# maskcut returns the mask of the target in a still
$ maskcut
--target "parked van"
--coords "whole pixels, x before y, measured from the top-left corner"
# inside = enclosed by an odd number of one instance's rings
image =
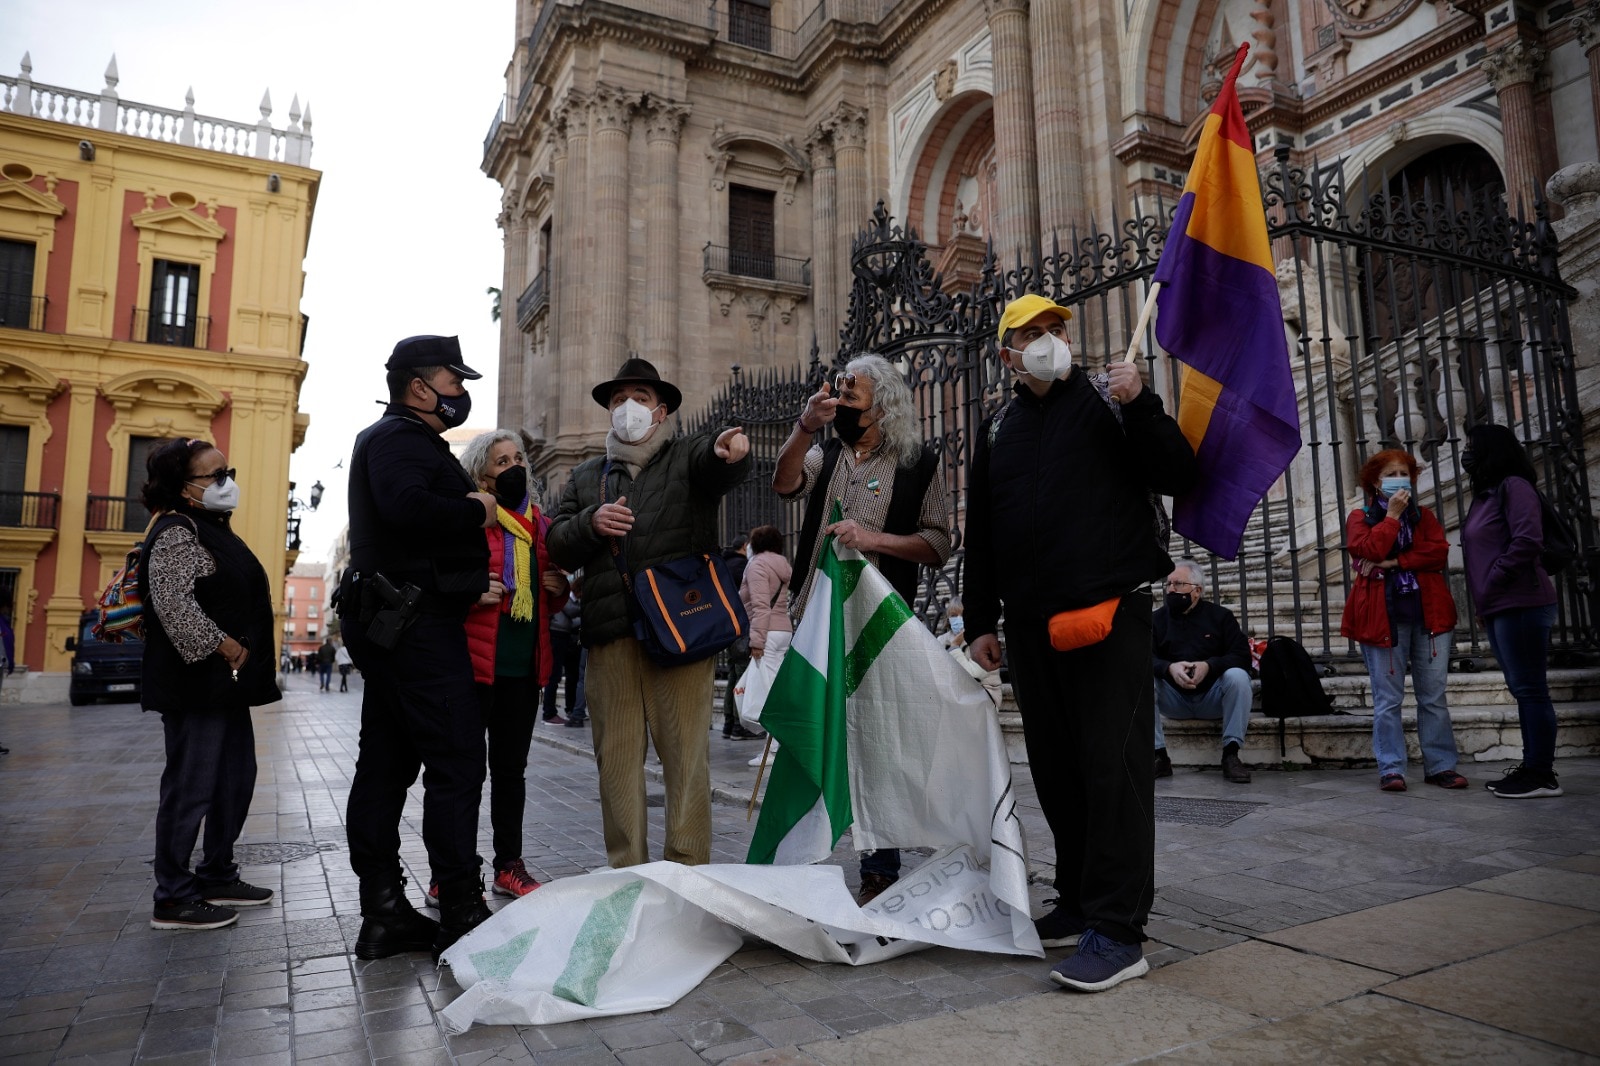
[[[131,698],[137,700],[141,694],[143,645],[141,641],[127,638],[121,643],[107,643],[96,638],[92,630],[99,618],[97,610],[81,614],[78,636],[67,640],[67,650],[73,652],[68,698],[73,706],[83,706],[103,697]]]

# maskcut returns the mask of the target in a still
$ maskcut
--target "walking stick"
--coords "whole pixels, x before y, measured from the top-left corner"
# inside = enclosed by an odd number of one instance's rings
[[[762,778],[771,749],[772,737],[769,731],[766,738],[766,742],[763,750],[761,762],[758,767],[758,773],[747,811],[747,823],[753,816],[753,812],[756,800],[759,795]]]

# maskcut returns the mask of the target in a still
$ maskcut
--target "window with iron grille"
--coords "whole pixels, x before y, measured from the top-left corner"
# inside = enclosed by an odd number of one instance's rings
[[[770,0],[730,0],[729,15],[729,40],[733,43],[768,52],[772,50],[772,25]]]
[[[28,442],[28,430],[26,426],[0,426],[0,525],[13,526],[21,524],[23,514]]]
[[[149,478],[147,460],[152,450],[166,442],[165,438],[138,436],[130,436],[126,488],[127,495],[121,529],[128,532],[142,532],[152,516],[142,503],[142,490]]]
[[[742,276],[770,279],[775,278],[775,195],[774,191],[729,185],[729,271]]]
[[[0,240],[0,326],[22,329],[32,328],[33,289],[36,248],[33,243],[11,240]]]
[[[194,347],[196,342],[199,278],[199,265],[158,259],[154,262],[147,337],[149,343]]]

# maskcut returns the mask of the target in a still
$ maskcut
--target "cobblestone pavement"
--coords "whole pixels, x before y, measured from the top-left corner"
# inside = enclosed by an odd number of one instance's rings
[[[149,930],[153,823],[163,755],[159,720],[130,705],[4,707],[0,719],[0,855],[0,1061],[616,1063],[890,1062],[983,1056],[988,1062],[1123,1061],[1182,1048],[1197,1059],[1279,1058],[1353,1045],[1350,1057],[1426,1055],[1452,1046],[1550,1062],[1600,1052],[1591,1021],[1600,1010],[1600,759],[1565,760],[1559,767],[1568,796],[1556,801],[1499,802],[1477,785],[1506,764],[1461,767],[1475,787],[1453,794],[1418,783],[1406,794],[1379,793],[1373,770],[1258,772],[1251,786],[1225,784],[1218,772],[1184,772],[1158,783],[1157,906],[1146,951],[1159,973],[1102,996],[1066,996],[1044,979],[1051,962],[933,949],[863,969],[813,963],[752,943],[667,1011],[548,1027],[483,1027],[446,1037],[433,1014],[458,993],[452,978],[419,955],[364,963],[353,959],[358,890],[344,851],[343,810],[357,745],[360,692],[321,694],[300,674],[283,703],[255,712],[259,781],[240,851],[246,879],[278,891],[274,906],[245,910],[233,929],[179,934]],[[530,758],[525,860],[540,880],[569,876],[605,862],[587,730],[539,726]],[[741,862],[753,827],[743,808],[757,771],[745,764],[761,747],[712,734],[716,862]],[[1471,968],[1498,951],[1535,953],[1519,965],[1555,975],[1519,999]],[[1016,768],[1037,878],[1047,885],[1052,857],[1025,767]],[[427,881],[416,787],[401,830],[413,889]],[[1458,967],[1479,1008],[1449,1007],[1450,993],[1425,984],[1441,968]],[[848,838],[834,858],[857,880]],[[1375,1041],[1363,1053],[1349,1038],[1365,1032]],[[654,809],[651,830],[659,854],[661,811]],[[489,852],[486,808],[480,846]]]

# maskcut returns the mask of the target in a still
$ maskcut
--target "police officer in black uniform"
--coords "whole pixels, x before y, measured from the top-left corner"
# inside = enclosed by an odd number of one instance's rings
[[[357,436],[351,463],[349,509],[350,565],[341,582],[338,608],[348,649],[365,680],[359,755],[347,809],[347,836],[353,870],[359,876],[362,923],[355,954],[364,960],[429,949],[438,954],[490,914],[482,898],[477,841],[478,815],[486,765],[484,732],[463,625],[467,611],[489,587],[488,556],[483,530],[495,521],[495,497],[476,489],[442,438],[442,432],[466,422],[471,403],[462,381],[482,377],[463,363],[457,337],[415,336],[398,342],[386,364],[390,400],[381,418]],[[416,911],[405,896],[398,829],[407,791],[421,769],[425,788],[422,833],[439,896],[441,920],[436,924]]]

